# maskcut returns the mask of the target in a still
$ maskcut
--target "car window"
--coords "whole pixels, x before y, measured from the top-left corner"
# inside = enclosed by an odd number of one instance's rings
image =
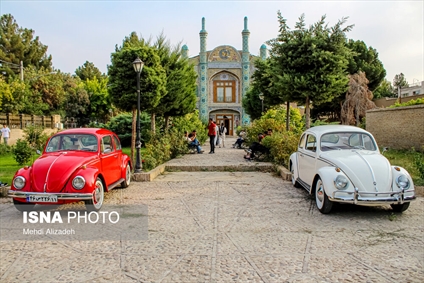
[[[102,138],[102,152],[105,153],[109,153],[113,151],[112,139],[111,136],[106,136]]]
[[[336,150],[353,149],[363,149],[375,151],[377,148],[373,139],[370,135],[365,133],[351,132],[338,132],[336,133],[331,133],[325,134],[321,137],[320,146],[322,151]]]
[[[316,150],[316,137],[314,135],[310,134],[307,136],[306,149],[307,150],[309,150],[315,152]]]
[[[302,150],[305,146],[305,142],[306,134],[303,134],[299,142],[299,148],[302,148]]]
[[[119,139],[115,136],[113,136],[114,141],[116,148],[116,150],[120,150],[121,149],[121,145]]]
[[[94,135],[82,134],[60,134],[52,137],[49,141],[46,147],[46,152],[52,152],[64,150],[76,150],[93,151],[97,151],[97,139]]]

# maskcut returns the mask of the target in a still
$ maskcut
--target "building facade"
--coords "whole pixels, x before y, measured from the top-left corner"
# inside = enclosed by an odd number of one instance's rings
[[[218,46],[211,50],[207,50],[207,32],[205,28],[205,18],[202,18],[202,28],[200,32],[200,54],[189,58],[191,63],[193,64],[198,75],[197,84],[197,95],[198,99],[197,106],[201,120],[207,122],[210,117],[219,124],[223,123],[226,125],[229,135],[235,134],[235,128],[239,125],[250,123],[250,118],[245,112],[242,106],[243,98],[249,89],[251,77],[254,71],[254,61],[260,57],[250,54],[249,47],[249,39],[248,20],[246,16],[244,19],[244,28],[242,31],[242,50],[238,50],[232,46],[226,45]],[[260,49],[260,55],[261,59],[266,59],[266,45],[262,45]],[[188,48],[185,44],[182,48],[183,56],[188,57]]]

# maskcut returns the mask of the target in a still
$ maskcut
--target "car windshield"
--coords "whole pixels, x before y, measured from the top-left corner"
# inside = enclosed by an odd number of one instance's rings
[[[328,133],[321,136],[321,141],[320,143],[321,151],[339,150],[348,149],[361,149],[375,151],[377,148],[375,143],[373,139],[369,134],[357,132],[335,132],[333,133]]]
[[[96,152],[98,149],[98,143],[97,139],[94,135],[86,134],[60,134],[51,138],[49,142],[46,147],[46,152],[53,152],[65,150],[69,151],[72,150],[78,150]]]

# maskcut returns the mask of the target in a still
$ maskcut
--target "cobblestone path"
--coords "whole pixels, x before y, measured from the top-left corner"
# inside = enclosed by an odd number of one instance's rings
[[[149,183],[132,183],[128,189],[115,190],[105,195],[107,204],[142,204],[148,206],[148,241],[50,241],[40,242],[0,241],[0,282],[200,282],[424,282],[424,209],[424,199],[420,196],[404,214],[395,214],[387,207],[368,208],[349,205],[337,205],[333,214],[323,215],[315,208],[314,202],[303,189],[297,189],[272,173],[253,172],[168,172]],[[217,150],[217,154],[189,155],[173,162],[208,164],[215,163],[219,165],[220,159],[243,163],[242,151],[227,148]],[[13,206],[9,201],[1,208],[13,210]]]

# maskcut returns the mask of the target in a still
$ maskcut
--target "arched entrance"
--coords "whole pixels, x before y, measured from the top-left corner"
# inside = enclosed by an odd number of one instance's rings
[[[227,135],[228,135],[232,136],[236,134],[236,128],[240,123],[240,113],[236,111],[225,109],[220,109],[222,110],[218,110],[212,111],[210,112],[209,117],[214,119],[213,120],[218,124],[216,125],[221,125],[221,123],[225,123],[224,124],[227,129]]]

